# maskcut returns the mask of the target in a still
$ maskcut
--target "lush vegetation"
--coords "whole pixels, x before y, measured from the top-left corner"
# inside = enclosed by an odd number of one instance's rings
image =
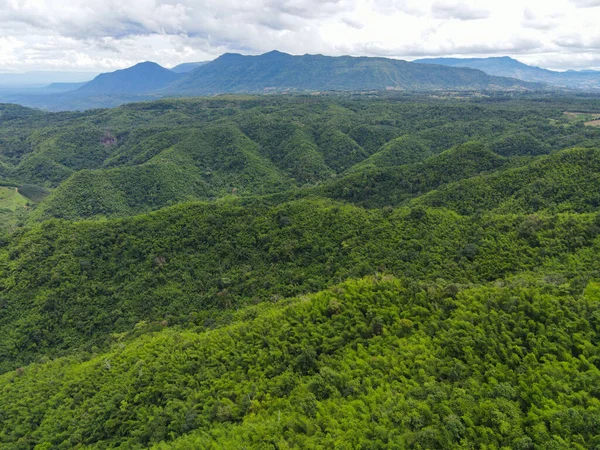
[[[503,96],[465,101],[410,95],[373,99],[293,97],[233,98],[167,101],[134,104],[112,110],[83,113],[42,114],[14,106],[2,106],[3,121],[0,130],[0,160],[3,177],[16,185],[31,184],[57,189],[33,214],[36,219],[61,218],[124,217],[191,200],[213,200],[228,195],[244,196],[286,192],[294,198],[308,193],[358,203],[364,206],[396,206],[449,182],[455,182],[488,172],[528,165],[532,158],[572,147],[598,148],[599,131],[569,120],[563,111],[600,109],[600,101],[555,98],[552,102],[536,98],[513,101]]]
[[[19,218],[26,215],[28,206],[28,200],[19,192],[18,188],[11,186],[0,186],[0,222],[1,220],[0,228],[9,228],[14,227],[19,220]]]
[[[598,352],[599,286],[593,285],[575,298],[553,285],[538,285],[516,280],[503,287],[467,288],[441,284],[425,285],[379,277],[344,284],[313,296],[285,301],[274,306],[250,307],[233,315],[230,324],[208,331],[192,328],[183,332],[163,323],[163,332],[142,324],[137,329],[143,335],[132,342],[86,360],[72,357],[30,367],[2,376],[0,442],[11,443],[5,448],[68,448],[94,446],[136,448],[313,448],[317,447],[390,449],[507,448],[593,448],[600,444],[597,432],[600,416]]]
[[[112,110],[48,114],[13,106],[0,106],[0,219],[0,447],[10,449],[165,448],[516,449],[599,448],[600,398],[600,131],[570,119],[565,111],[599,112],[600,103],[592,98],[531,97],[506,95],[466,98],[396,95],[387,97],[233,97],[134,104]]]

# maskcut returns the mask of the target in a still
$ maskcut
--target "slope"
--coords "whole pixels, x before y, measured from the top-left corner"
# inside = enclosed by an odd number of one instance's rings
[[[495,211],[503,213],[513,213],[547,211],[557,211],[586,212],[596,211],[600,203],[600,195],[596,187],[600,179],[600,149],[574,149],[561,151],[533,162],[523,167],[508,170],[464,180],[444,186],[415,200],[415,204],[434,206],[442,206],[467,215],[479,211]]]
[[[443,184],[474,176],[484,172],[498,170],[507,165],[508,160],[492,152],[479,142],[468,142],[418,163],[399,166],[368,167],[377,156],[385,157],[391,148],[387,147],[383,150],[384,154],[377,153],[365,162],[366,166],[346,176],[318,187],[311,191],[327,197],[350,202],[369,207],[395,206],[403,203],[414,197],[435,189]],[[398,142],[392,141],[394,146]],[[412,144],[409,149],[414,150]]]
[[[271,207],[260,203],[241,206],[234,201],[211,204],[185,204],[134,218],[92,222],[48,221],[14,235],[0,247],[0,289],[2,304],[0,311],[0,372],[40,359],[105,345],[121,333],[132,329],[139,321],[167,321],[184,325],[197,321],[212,320],[222,312],[251,303],[320,290],[337,281],[383,271],[420,280],[448,279],[460,283],[496,280],[521,271],[534,271],[542,275],[558,273],[581,281],[593,276],[599,263],[595,245],[599,230],[594,215],[539,217],[532,229],[529,216],[465,217],[444,210],[408,209],[367,210],[320,199],[305,199]]]
[[[264,194],[284,191],[295,186],[293,181],[280,173],[272,163],[259,154],[258,146],[233,126],[211,126],[201,130],[189,130],[180,141],[160,152],[143,164],[90,171],[78,171],[63,183],[32,215],[33,219],[42,219],[54,217],[74,220],[99,216],[128,216],[191,200],[203,199],[207,200],[232,195]]]
[[[203,65],[208,63],[208,61],[204,61],[206,62],[195,62],[183,63],[173,67],[170,70],[176,73],[185,73],[190,72]]]
[[[34,219],[0,235],[0,443],[1,449],[96,448],[210,449],[335,448],[406,449],[599,448],[600,399],[600,199],[597,194],[600,172],[600,131],[568,118],[564,111],[599,111],[600,102],[591,96],[573,98],[503,94],[374,96],[362,94],[330,97],[306,96],[228,97],[139,103],[104,112],[49,114],[0,104],[0,183],[28,197]],[[54,189],[51,197],[43,187],[24,184],[35,179]]]
[[[360,448],[457,449],[484,445],[494,448],[593,448],[600,444],[596,429],[600,405],[597,397],[600,371],[593,363],[598,360],[598,285],[591,282],[583,295],[570,295],[553,286],[515,285],[461,289],[447,284],[424,284],[378,277],[346,283],[309,297],[289,300],[278,305],[247,309],[232,316],[231,323],[212,330],[193,332],[141,324],[137,331],[148,333],[130,343],[84,359],[70,358],[33,366],[0,376],[1,442],[8,448],[107,448],[118,447],[168,449],[211,448]],[[32,424],[26,432],[21,424]]]
[[[11,186],[4,186],[0,185],[0,231],[14,227],[20,219],[24,218],[28,205],[28,200],[20,194],[18,188]]]

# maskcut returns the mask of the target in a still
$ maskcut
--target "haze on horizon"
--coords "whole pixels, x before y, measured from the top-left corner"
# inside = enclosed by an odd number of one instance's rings
[[[103,72],[124,68],[148,59],[169,68],[183,62],[210,60],[226,52],[258,54],[275,49],[293,54],[318,53],[330,55],[381,56],[411,60],[419,58],[444,56],[461,57],[512,56],[525,63],[556,70],[577,69],[600,69],[600,0],[555,0],[548,2],[537,0],[508,0],[500,3],[492,0],[459,1],[449,0],[244,0],[130,0],[126,3],[118,0],[0,0],[0,73],[39,71]]]

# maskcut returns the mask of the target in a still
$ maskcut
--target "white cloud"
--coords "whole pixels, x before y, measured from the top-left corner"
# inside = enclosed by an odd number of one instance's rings
[[[571,0],[577,7],[584,8],[591,8],[600,6],[600,0]]]
[[[489,10],[475,7],[463,2],[457,3],[436,2],[432,5],[431,9],[433,17],[439,19],[455,19],[467,21],[468,20],[476,20],[488,18],[491,14]]]
[[[181,62],[211,59],[225,52],[260,53],[274,49],[297,54],[309,53],[366,55],[405,58],[445,55],[460,56],[495,56],[507,54],[551,68],[581,67],[598,67],[598,58],[590,55],[598,49],[600,12],[600,0],[505,0],[501,2],[488,0],[126,0],[0,0],[0,72],[45,69],[111,70],[128,66],[144,60],[153,60],[169,67]]]

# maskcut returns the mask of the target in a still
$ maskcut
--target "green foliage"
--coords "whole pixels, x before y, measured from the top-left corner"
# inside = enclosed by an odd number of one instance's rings
[[[56,356],[70,351],[106,345],[112,333],[125,332],[142,320],[168,320],[187,323],[195,310],[205,317],[262,299],[286,297],[323,289],[337,280],[359,277],[382,270],[420,280],[448,279],[463,283],[485,282],[532,270],[539,277],[548,272],[582,279],[596,275],[598,260],[595,250],[598,231],[594,216],[485,216],[469,219],[444,210],[410,209],[366,210],[316,199],[295,201],[274,207],[254,205],[238,206],[234,200],[215,204],[185,204],[147,216],[118,221],[73,223],[51,220],[18,235],[0,253],[2,272],[0,288],[4,305],[0,312],[0,332],[6,337],[0,344],[0,370],[9,370],[45,355]]]
[[[352,168],[352,171],[357,171],[370,166],[383,168],[393,166],[398,166],[415,163],[422,161],[433,155],[433,151],[427,145],[424,141],[408,136],[404,136],[395,139],[385,144],[379,151]]]
[[[322,195],[348,201],[369,207],[394,206],[405,203],[412,198],[433,190],[440,186],[454,181],[472,177],[479,174],[503,167],[509,162],[505,159],[495,154],[477,142],[469,142],[431,157],[420,163],[401,166],[380,168],[367,168],[326,184],[313,191]]]
[[[26,214],[29,207],[28,199],[23,196],[19,191],[19,189],[12,186],[0,186],[0,231],[2,230],[6,231],[22,221]]]
[[[115,447],[168,449],[209,448],[412,448],[593,448],[600,444],[597,433],[600,417],[598,352],[598,299],[585,296],[573,297],[552,286],[529,286],[517,283],[503,287],[460,288],[449,296],[451,285],[423,284],[378,277],[346,283],[310,297],[297,298],[274,306],[251,307],[233,315],[231,323],[210,331],[170,329],[149,332],[133,341],[87,359],[68,358],[20,369],[0,377],[2,421],[0,425],[0,440],[5,448],[100,448]]]
[[[37,203],[40,202],[50,195],[51,192],[47,189],[42,187],[30,184],[23,184],[25,185],[19,186],[18,191],[20,194],[33,202]]]
[[[481,211],[491,210],[503,213],[529,213],[541,211],[558,211],[591,212],[596,211],[600,205],[600,194],[596,188],[600,174],[600,149],[574,149],[558,152],[533,162],[525,166],[467,179],[450,184],[416,199],[415,203],[432,206],[443,206],[465,214]]]
[[[600,111],[596,99],[512,94],[457,98],[437,95],[224,97],[137,103],[112,110],[51,114],[0,104],[0,287],[0,447],[4,449],[167,448],[519,449],[600,448],[597,429],[600,425],[600,313],[600,131],[565,119],[563,111]]]
[[[33,216],[37,219],[56,217],[75,219],[80,218],[128,216],[191,200],[210,200],[234,194],[242,196],[271,194],[304,187],[304,195],[315,193],[360,203],[365,206],[398,205],[443,184],[505,167],[527,164],[531,156],[575,146],[594,148],[600,141],[600,132],[581,125],[561,122],[564,110],[587,109],[589,101],[556,99],[544,104],[525,98],[509,102],[439,100],[413,94],[394,102],[394,97],[347,99],[343,97],[227,97],[211,99],[173,100],[128,105],[113,110],[55,114],[29,113],[10,109],[0,127],[0,178],[16,181],[16,185],[31,184],[48,187],[60,187]],[[439,167],[431,168],[424,160],[474,140],[509,159],[493,168],[485,164],[478,170],[455,170],[441,179]],[[423,167],[395,168],[423,162]],[[328,188],[310,189],[325,182]],[[343,178],[338,182],[330,179],[337,175]]]
[[[504,156],[533,155],[548,154],[550,149],[549,146],[527,133],[521,133],[514,135],[510,135],[502,138],[492,143],[492,150],[497,153]]]

